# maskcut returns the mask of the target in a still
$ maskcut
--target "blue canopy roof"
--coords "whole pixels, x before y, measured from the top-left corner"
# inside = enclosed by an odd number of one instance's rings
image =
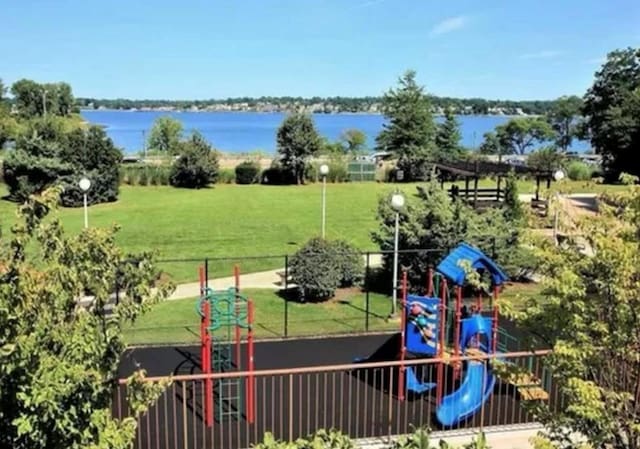
[[[485,269],[491,276],[493,285],[501,285],[509,278],[495,262],[478,249],[466,243],[462,243],[448,254],[439,264],[436,269],[439,272],[457,285],[463,285],[466,278],[466,273],[460,262],[465,260],[469,262],[474,269]]]

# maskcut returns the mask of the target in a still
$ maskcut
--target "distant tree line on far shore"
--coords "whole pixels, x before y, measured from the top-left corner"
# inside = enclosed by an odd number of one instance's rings
[[[216,110],[269,111],[331,113],[376,113],[381,111],[382,97],[369,96],[365,97],[313,97],[307,98],[286,96],[282,97],[263,96],[258,98],[244,97],[221,99],[189,100],[145,100],[76,98],[76,106],[83,108],[90,108],[123,109],[128,110],[137,109]],[[548,113],[554,106],[555,101],[525,101],[491,100],[476,98],[463,99],[458,98],[430,96],[430,101],[435,112],[443,112],[449,108],[456,114],[518,114],[539,115]]]

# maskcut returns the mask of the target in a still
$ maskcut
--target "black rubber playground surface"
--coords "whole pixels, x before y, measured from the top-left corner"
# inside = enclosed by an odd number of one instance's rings
[[[247,447],[260,440],[265,431],[271,431],[279,438],[286,439],[304,436],[319,428],[338,428],[353,437],[370,437],[410,432],[413,426],[425,425],[435,429],[439,427],[434,416],[436,404],[434,392],[400,401],[397,397],[398,369],[378,368],[346,371],[256,377],[255,388],[256,411],[254,423],[248,425],[244,411],[238,419],[228,417],[216,421],[213,427],[205,428],[203,418],[204,389],[201,382],[175,382],[140,422],[137,448],[232,448]],[[394,359],[398,347],[397,336],[390,334],[258,342],[255,346],[255,370],[264,370],[345,364],[350,364],[358,357],[366,357],[375,353],[378,360]],[[149,376],[200,374],[199,346],[176,346],[172,347],[134,348],[125,352],[119,369],[120,377],[127,377],[135,368],[144,368]],[[517,424],[533,421],[533,417],[523,408],[514,386],[498,381],[493,394],[482,409],[459,427]],[[458,387],[448,367],[445,395]],[[435,379],[435,369],[419,369],[425,380]],[[116,401],[119,414],[124,409],[122,395]]]

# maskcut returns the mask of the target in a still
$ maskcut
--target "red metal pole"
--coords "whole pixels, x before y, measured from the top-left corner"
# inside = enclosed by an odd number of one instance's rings
[[[430,266],[427,273],[428,278],[427,281],[427,296],[433,296],[434,292],[433,291],[434,287],[433,282],[433,270]]]
[[[254,404],[255,400],[254,395],[254,378],[253,374],[254,368],[254,351],[253,332],[252,328],[254,311],[253,307],[253,303],[251,299],[249,299],[247,305],[247,316],[248,326],[247,343],[248,365],[249,376],[246,378],[247,384],[247,420],[249,424],[254,423]]]
[[[493,291],[493,311],[492,334],[492,352],[494,355],[497,351],[498,322],[499,318],[499,306],[498,302],[499,292],[499,286],[495,285]]]
[[[406,325],[406,311],[407,289],[407,273],[405,269],[402,278],[402,289],[401,316],[400,324],[401,328],[400,332],[401,340],[400,361],[404,362],[406,353],[405,331]],[[404,393],[405,369],[404,363],[401,363],[399,371],[398,386],[398,397],[400,401],[403,401],[405,397]]]
[[[482,296],[482,292],[480,291],[479,290],[476,302],[476,306],[478,313],[481,313],[482,311],[482,302],[483,304]]]

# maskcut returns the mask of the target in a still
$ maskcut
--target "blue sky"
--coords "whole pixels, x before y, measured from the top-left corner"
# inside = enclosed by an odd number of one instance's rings
[[[76,96],[187,99],[271,95],[314,96],[337,95],[354,96],[382,94],[408,67],[417,70],[419,81],[433,94],[450,96],[521,99],[549,99],[565,94],[582,94],[592,81],[593,74],[608,51],[625,46],[640,46],[640,2],[636,0],[437,1],[433,0],[132,0],[27,0],[3,1],[0,31],[0,76],[7,84],[25,76],[40,81],[70,81]]]

